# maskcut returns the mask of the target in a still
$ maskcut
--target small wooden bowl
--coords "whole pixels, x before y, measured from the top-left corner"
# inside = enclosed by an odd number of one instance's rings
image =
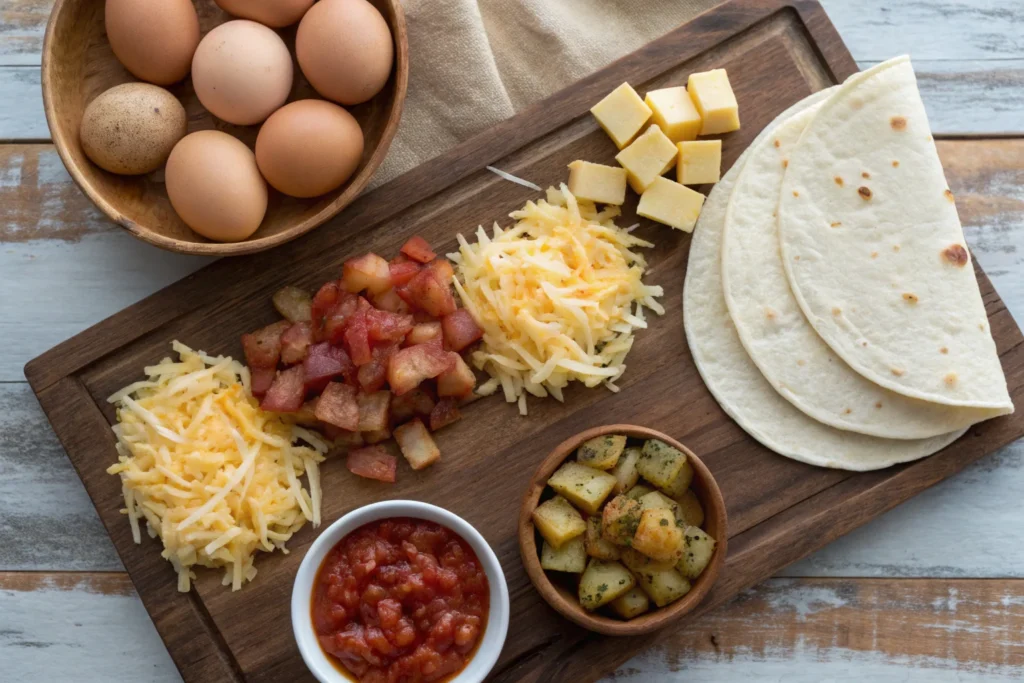
[[[382,91],[369,102],[347,108],[361,124],[365,141],[363,157],[357,171],[345,185],[319,198],[301,199],[284,196],[271,188],[267,212],[259,229],[247,240],[235,243],[214,243],[193,232],[174,212],[164,187],[162,169],[146,176],[120,176],[102,170],[86,157],[79,142],[79,127],[85,107],[98,95],[117,84],[138,81],[116,60],[104,32],[104,0],[56,0],[46,31],[42,59],[42,89],[45,112],[54,145],[76,184],[109,218],[139,238],[164,249],[189,254],[224,256],[258,252],[289,241],[329,220],[357,197],[383,160],[399,125],[407,88],[409,63],[406,25],[400,0],[368,0],[379,9],[390,28],[395,44],[395,60],[392,74]],[[202,107],[193,90],[190,77],[168,88],[184,105],[188,118],[188,132],[214,128],[235,135],[253,149],[259,126],[237,126],[220,121]],[[302,75],[294,58],[295,25],[279,31],[292,53],[296,72],[289,100],[320,98]],[[212,0],[194,0],[203,34],[232,17],[221,11]]]
[[[717,577],[727,552],[727,517],[724,499],[711,473],[699,458],[682,444],[665,434],[645,427],[621,424],[597,427],[578,434],[561,443],[541,464],[528,486],[521,508],[518,533],[522,562],[533,584],[547,602],[564,617],[586,629],[607,635],[630,636],[649,633],[678,619],[696,607],[707,594]],[[704,529],[718,541],[711,561],[704,571],[693,583],[690,592],[674,603],[627,621],[589,612],[580,606],[576,593],[550,580],[545,571],[541,568],[532,513],[539,503],[548,479],[563,462],[573,456],[580,445],[587,440],[607,434],[621,434],[640,439],[659,439],[687,454],[694,471],[691,487],[705,511]]]

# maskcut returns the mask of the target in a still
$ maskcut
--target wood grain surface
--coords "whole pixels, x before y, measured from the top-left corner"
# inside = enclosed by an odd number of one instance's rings
[[[749,619],[730,621],[712,634],[729,648],[716,647],[709,637],[686,645],[699,655],[691,657],[673,640],[629,661],[610,680],[669,682],[688,675],[715,682],[754,680],[820,681],[871,678],[878,681],[972,682],[1021,680],[1024,675],[1017,639],[1003,637],[1003,619],[1019,634],[1024,569],[1024,526],[1020,525],[1019,502],[1024,485],[1024,443],[1020,442],[984,459],[781,572],[785,576],[843,577],[838,598],[802,580],[786,584]],[[22,146],[18,141],[48,142],[39,89],[39,47],[52,0],[12,0],[0,8],[0,141],[0,207],[0,271],[6,278],[0,300],[0,572],[117,572],[123,569],[89,499],[23,380],[22,367],[30,357],[208,263],[208,259],[180,257],[145,246],[105,222],[73,185],[49,144]],[[940,140],[939,147],[974,256],[986,270],[1016,319],[1024,321],[1024,142],[1012,139],[975,139],[994,132],[1020,132],[1024,118],[1020,74],[1024,66],[1024,8],[1015,0],[953,0],[909,2],[822,0],[861,69],[903,51],[912,54],[935,134],[970,137]],[[0,660],[13,680],[178,681],[182,680],[125,574],[116,575],[126,590],[104,593],[72,573],[39,575],[17,592],[0,580]],[[850,585],[875,582],[846,577],[942,577],[946,580],[891,578],[892,592],[912,606],[917,585],[930,584],[959,591],[959,599],[940,607],[918,600],[914,612],[933,615],[927,628],[875,639],[865,650],[847,648],[850,630],[871,632],[891,616],[885,605],[849,599]],[[936,643],[935,656],[920,656],[907,648],[924,639]],[[780,623],[782,635],[764,647],[763,623]],[[990,587],[988,599],[964,590],[964,583]],[[733,611],[728,605],[700,619],[697,625]],[[845,601],[841,619],[831,617],[835,599]],[[957,538],[957,552],[948,552],[949,538]],[[968,625],[958,615],[973,614]]]

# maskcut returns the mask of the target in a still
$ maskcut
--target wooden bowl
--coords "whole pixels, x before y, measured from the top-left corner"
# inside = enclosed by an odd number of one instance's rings
[[[360,123],[366,140],[360,165],[348,183],[326,195],[310,199],[291,198],[271,189],[267,212],[259,229],[247,240],[235,243],[214,243],[195,233],[179,218],[171,206],[163,182],[163,170],[144,176],[121,176],[104,171],[86,157],[79,142],[79,127],[85,107],[98,95],[117,84],[138,81],[116,60],[104,32],[104,0],[56,0],[46,31],[42,59],[42,87],[45,112],[54,145],[74,181],[105,214],[134,235],[161,248],[183,253],[222,256],[258,252],[286,242],[313,229],[338,213],[364,189],[385,156],[396,131],[406,95],[409,63],[406,24],[399,0],[370,0],[386,19],[395,42],[395,60],[392,74],[382,91],[369,102],[347,108]],[[184,105],[188,118],[188,132],[215,128],[233,134],[253,149],[259,126],[236,126],[217,119],[201,106],[189,79],[168,88]],[[289,100],[320,98],[302,75],[294,58],[294,43],[297,24],[279,31],[292,53],[296,72]],[[194,0],[203,34],[230,18],[212,0]]]
[[[630,636],[648,633],[678,619],[696,607],[707,594],[716,579],[727,552],[727,517],[724,499],[711,473],[699,458],[682,444],[665,434],[645,427],[621,424],[598,427],[580,433],[564,441],[543,461],[530,482],[521,506],[518,533],[522,562],[532,582],[543,598],[564,617],[586,629],[607,635]],[[564,585],[552,582],[540,564],[536,532],[531,515],[539,503],[548,479],[563,462],[572,457],[583,442],[606,434],[621,434],[640,439],[658,439],[687,454],[694,471],[691,487],[706,512],[703,528],[718,542],[712,558],[704,571],[693,583],[690,592],[680,599],[662,608],[655,608],[646,614],[627,621],[589,612],[580,606],[576,594]]]

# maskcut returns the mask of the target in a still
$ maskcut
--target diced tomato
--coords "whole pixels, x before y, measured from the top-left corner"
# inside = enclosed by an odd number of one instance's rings
[[[347,292],[340,292],[335,304],[328,310],[324,318],[323,329],[323,339],[337,345],[342,343],[345,327],[349,319],[356,313],[359,308],[360,297]]]
[[[389,266],[389,275],[392,286],[397,287],[407,284],[422,268],[421,264],[414,261],[407,260],[399,263],[392,262]]]
[[[411,310],[409,305],[395,292],[394,288],[391,288],[380,294],[370,296],[371,303],[378,309],[384,311],[401,314],[408,314]]]
[[[402,423],[416,416],[428,417],[436,404],[436,400],[431,394],[426,385],[421,385],[402,395],[393,397],[391,404],[391,418],[394,423]]]
[[[412,330],[414,324],[412,316],[399,314],[378,310],[371,310],[366,312],[367,331],[371,341],[390,341],[397,342],[402,340],[408,332]]]
[[[388,381],[392,391],[397,395],[401,395],[417,387],[422,381],[436,377],[446,370],[451,365],[451,360],[443,349],[433,344],[420,344],[399,350],[391,358],[388,368]]]
[[[406,335],[405,344],[410,346],[429,342],[433,340],[441,339],[443,334],[442,329],[442,323],[435,321],[430,322],[420,323],[415,324],[411,331]]]
[[[251,391],[253,396],[259,398],[266,394],[273,382],[276,375],[276,368],[250,368],[251,384]]]
[[[281,335],[292,325],[288,321],[283,320],[242,336],[241,340],[247,365],[251,368],[276,368],[280,357],[281,349]]]
[[[415,307],[435,317],[439,317],[453,313],[456,309],[456,304],[449,284],[450,280],[442,282],[434,271],[424,267],[406,286],[408,301]],[[398,290],[399,295],[402,296],[402,291]]]
[[[438,396],[445,397],[464,398],[471,394],[476,384],[476,378],[473,372],[458,353],[449,351],[449,356],[452,360],[452,366],[438,377]]]
[[[359,412],[358,425],[358,431],[365,432],[384,429],[388,428],[391,393],[387,391],[378,391],[371,393],[359,393],[356,398]]]
[[[311,306],[311,319],[315,326],[320,325],[329,310],[337,303],[341,291],[339,285],[334,281],[330,281],[321,286],[313,298]]]
[[[453,423],[461,418],[461,414],[454,399],[447,397],[439,400],[432,411],[429,418],[431,431],[436,431],[448,425]]]
[[[397,458],[388,454],[384,447],[377,445],[351,450],[347,455],[347,468],[354,474],[361,477],[392,483],[396,480]]]
[[[305,387],[307,392],[316,394],[323,390],[331,380],[342,377],[349,381],[354,377],[355,367],[344,349],[332,345],[326,342],[322,342],[311,346],[303,365],[305,372]]]
[[[427,241],[418,235],[412,237],[402,246],[400,251],[412,259],[421,263],[428,263],[437,257]]]
[[[313,329],[309,322],[298,322],[290,326],[281,336],[281,362],[287,365],[292,365],[303,361],[313,340]]]
[[[305,395],[303,366],[294,366],[278,373],[260,404],[262,409],[277,412],[296,412],[302,407]]]
[[[337,382],[330,382],[323,391],[316,404],[315,415],[321,421],[349,431],[357,431],[359,422],[359,408],[356,398],[356,388]]]
[[[452,351],[460,352],[483,337],[483,331],[477,324],[468,310],[463,308],[455,311],[443,317],[441,321],[445,342]]]
[[[366,290],[374,294],[383,292],[391,287],[390,270],[388,262],[376,254],[369,253],[362,256],[350,259],[343,264],[342,286],[347,292],[357,293]]]
[[[440,282],[445,285],[450,285],[454,277],[454,269],[451,263],[445,258],[437,258],[426,265],[426,269],[432,271],[437,277]]]
[[[359,367],[372,361],[372,352],[370,344],[366,314],[362,312],[358,312],[350,318],[343,335],[344,343],[354,364]]]

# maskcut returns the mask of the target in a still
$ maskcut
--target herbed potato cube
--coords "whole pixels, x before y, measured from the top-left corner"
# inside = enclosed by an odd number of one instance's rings
[[[586,569],[587,555],[584,545],[584,536],[580,535],[566,542],[559,548],[555,548],[545,541],[542,546],[541,557],[541,567],[546,570],[575,573],[581,573]]]
[[[603,538],[602,525],[602,518],[597,515],[592,515],[586,520],[587,524],[587,529],[585,535],[585,548],[587,555],[605,560],[618,560],[620,555],[618,547],[607,540]]]
[[[602,514],[602,535],[604,539],[617,545],[628,546],[632,544],[632,540],[640,521],[642,510],[640,502],[621,495],[611,500],[605,507]]]
[[[717,541],[704,531],[694,526],[688,526],[684,532],[684,548],[682,556],[675,567],[685,577],[689,579],[697,579],[709,563],[716,547]]]
[[[655,560],[677,562],[683,551],[683,530],[676,525],[676,519],[674,513],[669,509],[657,508],[644,510],[641,515],[641,519],[633,539],[632,548]]]
[[[640,448],[626,448],[623,452],[611,473],[617,480],[613,492],[617,494],[622,494],[636,485],[639,479],[639,475],[636,465],[640,455]]]
[[[621,563],[592,558],[580,579],[579,592],[579,599],[582,606],[586,609],[592,611],[614,600],[628,591],[636,585],[636,579]]]
[[[549,479],[547,483],[550,487],[563,496],[579,508],[589,514],[596,514],[604,500],[611,492],[616,482],[615,477],[606,472],[571,461],[563,464]]]
[[[645,442],[637,465],[640,475],[658,488],[664,488],[672,485],[687,463],[687,455],[657,439],[652,439]]]
[[[620,616],[624,619],[631,619],[647,611],[649,607],[649,600],[646,594],[639,588],[634,586],[629,591],[615,599],[611,604],[612,609]]]
[[[645,495],[640,498],[641,505],[644,510],[653,509],[664,509],[669,510],[678,518],[679,503],[658,491],[653,491]]]
[[[678,507],[677,515],[685,526],[690,526],[701,527],[704,521],[704,512],[701,504],[699,500],[692,490],[687,490],[681,497],[677,499]]]
[[[655,561],[632,549],[627,549],[622,552],[622,561],[636,577],[637,583],[658,607],[662,607],[676,600],[689,592],[691,586],[688,580],[681,575],[671,563]]]
[[[636,500],[640,500],[644,496],[654,491],[653,488],[643,483],[638,483],[626,491],[625,495],[629,498]]]
[[[662,491],[671,498],[678,498],[685,494],[693,480],[694,472],[692,465],[687,458],[680,472],[668,487],[662,487]]]
[[[604,435],[584,442],[577,451],[577,459],[579,463],[601,470],[610,470],[614,468],[623,452],[626,441],[626,435]]]
[[[559,548],[566,542],[586,532],[586,524],[581,515],[566,499],[560,496],[556,496],[537,507],[532,514],[533,521],[535,526],[545,540],[554,548]]]

